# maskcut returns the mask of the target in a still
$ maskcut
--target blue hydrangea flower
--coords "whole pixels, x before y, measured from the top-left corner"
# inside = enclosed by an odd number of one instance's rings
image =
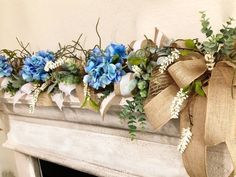
[[[48,72],[45,71],[44,68],[47,62],[55,60],[55,57],[53,53],[52,52],[44,51],[40,51],[36,53],[36,54],[26,58],[24,62],[24,64],[21,71],[21,74],[24,80],[28,81],[26,82],[37,81],[45,81],[49,76]]]
[[[0,56],[0,77],[6,77],[10,76],[13,70],[12,66],[9,64],[5,56],[1,55]]]
[[[102,51],[98,48],[94,48],[94,49],[91,53],[86,66],[85,69],[87,76],[86,74],[83,81],[88,84],[95,89],[104,88],[108,85],[112,83],[120,81],[121,77],[125,74],[124,70],[122,69],[122,65],[126,56],[126,50],[124,45],[120,44],[115,44],[113,43],[108,46],[107,47],[104,52]]]
[[[117,61],[123,63],[123,59],[127,57],[126,53],[126,49],[124,45],[122,44],[118,44],[112,43],[106,47],[105,54],[109,56],[114,59],[118,59],[122,61]]]

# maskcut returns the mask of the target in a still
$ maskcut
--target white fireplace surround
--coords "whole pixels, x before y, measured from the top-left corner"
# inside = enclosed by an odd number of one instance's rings
[[[75,104],[68,105],[61,111],[56,107],[37,107],[34,114],[28,114],[28,103],[22,102],[13,109],[12,99],[2,99],[1,106],[1,110],[4,118],[8,125],[7,141],[4,143],[4,147],[14,150],[15,154],[18,172],[18,177],[40,177],[39,167],[36,158],[42,159],[98,176],[109,177],[184,177],[188,176],[183,166],[180,153],[176,149],[179,138],[179,124],[178,120],[171,121],[158,132],[154,132],[149,124],[144,132],[138,132],[137,139],[133,141],[130,140],[126,126],[120,123],[118,116],[119,107],[113,107],[104,120],[96,113],[86,110],[81,109]],[[232,169],[231,159],[224,144],[208,149],[208,171],[210,177],[225,177],[229,175]]]

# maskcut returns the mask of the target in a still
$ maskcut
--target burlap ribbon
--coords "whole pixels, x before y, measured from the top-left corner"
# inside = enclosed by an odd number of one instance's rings
[[[191,177],[207,177],[207,170],[206,151],[207,147],[205,141],[204,142],[205,128],[205,121],[206,113],[207,97],[196,96],[191,99],[191,100],[181,113],[180,124],[180,129],[188,127],[192,124],[192,128],[191,130],[193,134],[193,137],[184,153],[182,155],[184,165],[186,170],[190,176]]]
[[[203,74],[206,70],[206,66],[204,62],[203,58],[195,58],[195,59],[180,61],[176,63],[169,67],[168,72],[172,77],[175,82],[174,82],[160,93],[147,103],[144,108],[147,118],[155,129],[159,129],[171,119],[170,110],[171,104],[173,100],[180,88],[182,88],[188,85]],[[163,100],[165,100],[165,102],[163,105]]]
[[[205,138],[206,144],[210,146],[225,142],[227,146],[231,156],[234,167],[234,176],[236,176],[235,170],[236,168],[236,109],[236,100],[233,96],[236,90],[236,85],[234,80],[235,70],[235,66],[231,64],[230,65],[226,62],[219,62],[216,66],[212,72],[211,78],[209,82],[207,100],[206,124],[205,129]]]
[[[233,79],[235,73],[233,65],[226,62],[219,62],[213,70],[211,76],[207,90],[207,97],[203,97],[197,96],[191,99],[188,104],[182,111],[180,119],[180,127],[183,128],[189,127],[192,123],[192,129],[193,137],[191,141],[183,155],[183,161],[188,174],[192,177],[206,177],[211,175],[207,174],[206,153],[206,147],[209,146],[218,144],[222,142],[226,142],[229,151],[231,155],[235,170],[236,168],[236,118],[235,120],[236,112],[236,99],[232,98],[232,93],[236,93],[235,82]],[[196,79],[200,77],[206,71],[206,67],[202,58],[190,59],[192,60],[180,61],[169,67],[168,72],[175,82],[165,89],[144,106],[147,118],[155,129],[159,129],[170,120],[170,105],[178,90],[183,87],[188,85]],[[162,103],[164,99],[166,103]]]

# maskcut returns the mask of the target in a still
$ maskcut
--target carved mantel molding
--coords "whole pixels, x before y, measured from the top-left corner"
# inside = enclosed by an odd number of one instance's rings
[[[188,176],[183,166],[180,153],[175,149],[178,143],[178,120],[171,121],[158,132],[154,132],[149,124],[144,132],[138,132],[136,140],[131,141],[128,134],[127,127],[121,124],[117,115],[120,107],[113,107],[104,120],[96,113],[86,110],[80,109],[77,104],[67,104],[61,112],[56,106],[48,107],[37,107],[34,114],[28,113],[28,103],[23,101],[14,108],[13,108],[11,99],[1,99],[1,110],[10,127],[7,135],[8,139],[3,146],[16,151],[16,160],[21,167],[22,163],[30,163],[29,168],[35,167],[35,162],[31,157],[42,159],[66,166],[71,168],[98,176],[115,177],[132,177],[136,176],[151,177],[183,177]],[[209,154],[208,161],[210,161],[208,170],[214,171],[215,177],[220,177],[227,176],[232,167],[229,155],[223,144],[216,148],[209,149]],[[38,172],[33,173],[28,172],[28,176],[19,174],[19,177],[38,177]],[[22,161],[22,155],[26,158]]]

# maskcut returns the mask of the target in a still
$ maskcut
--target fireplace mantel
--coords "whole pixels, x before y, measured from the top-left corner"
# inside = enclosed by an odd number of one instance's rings
[[[80,109],[78,103],[68,104],[60,111],[56,106],[46,107],[41,106],[37,107],[34,114],[28,113],[28,102],[22,101],[13,108],[12,99],[8,98],[2,98],[1,103],[1,110],[8,125],[7,141],[4,143],[4,147],[14,150],[16,153],[16,161],[19,168],[19,177],[39,177],[34,160],[38,158],[56,163],[71,168],[98,176],[115,177],[133,177],[137,176],[150,177],[183,177],[188,176],[183,166],[180,153],[176,149],[179,138],[178,128],[179,126],[178,120],[171,121],[158,132],[154,132],[149,124],[144,132],[138,132],[136,140],[131,141],[128,134],[127,127],[121,123],[117,115],[120,107],[112,107],[103,121],[99,114],[88,110]],[[230,157],[224,145],[208,149],[208,171],[211,176],[218,177],[228,176],[232,168]],[[22,163],[28,163],[24,167],[24,172],[21,171]],[[34,173],[31,171],[34,167]]]

